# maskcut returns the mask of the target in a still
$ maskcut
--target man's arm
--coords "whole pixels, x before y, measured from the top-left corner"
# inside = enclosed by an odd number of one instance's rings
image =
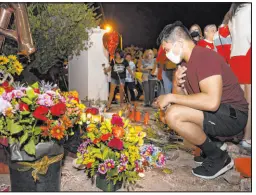
[[[222,85],[222,79],[221,75],[215,75],[206,78],[199,82],[200,90],[201,88],[201,93],[188,95],[170,94],[169,93],[170,103],[173,103],[189,107],[200,110],[209,111],[216,111],[219,107],[221,100],[223,83]]]

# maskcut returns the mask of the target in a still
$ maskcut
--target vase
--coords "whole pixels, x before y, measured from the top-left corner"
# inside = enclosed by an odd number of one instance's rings
[[[122,181],[116,181],[118,182],[114,185],[113,181],[107,181],[106,177],[104,176],[106,175],[97,175],[96,180],[96,187],[106,192],[113,192],[118,190],[121,189],[122,185]]]
[[[27,155],[24,151],[20,151],[18,145],[13,144],[8,147],[8,153],[9,167],[11,186],[11,191],[16,192],[55,192],[60,191],[61,181],[61,171],[62,161],[64,150],[63,146],[58,145],[57,143],[51,142],[44,142],[36,145],[36,155],[34,156]]]
[[[63,162],[59,161],[50,165],[49,166],[46,174],[44,175],[39,174],[39,179],[38,181],[34,181],[32,174],[33,169],[26,171],[21,171],[16,169],[9,165],[10,178],[11,184],[11,191],[14,192],[56,192],[60,191],[61,181],[61,167],[62,163]],[[16,166],[16,163],[12,163],[15,164]]]

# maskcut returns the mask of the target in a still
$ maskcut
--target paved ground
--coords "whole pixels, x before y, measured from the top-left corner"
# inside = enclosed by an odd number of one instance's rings
[[[193,160],[193,155],[183,149],[169,149],[166,154],[168,159],[165,167],[171,170],[170,174],[163,173],[163,171],[159,169],[152,169],[146,172],[146,176],[140,180],[138,182],[135,187],[130,189],[132,191],[251,191],[251,179],[242,179],[231,183],[232,177],[228,179],[230,181],[225,180],[223,175],[213,180],[206,180],[198,178],[192,175],[191,169],[196,166]],[[91,180],[88,179],[84,173],[73,168],[72,165],[73,157],[68,156],[65,161],[62,171],[62,176],[61,191],[101,191],[95,187],[97,186],[91,184]],[[170,134],[165,131],[153,120],[151,120],[149,125],[146,128],[154,132],[155,137],[151,139],[157,141],[154,143],[167,143],[170,138]],[[249,155],[245,152],[241,152],[241,148],[233,144],[229,144],[229,149],[231,157],[245,156]],[[10,185],[10,183],[8,174],[0,175],[0,186],[2,183]],[[151,119],[154,119],[153,115],[157,111],[152,109],[147,109],[150,113]],[[127,189],[122,189],[119,191],[127,191]],[[119,110],[118,108],[114,108],[113,111]],[[140,110],[144,109],[139,105]]]

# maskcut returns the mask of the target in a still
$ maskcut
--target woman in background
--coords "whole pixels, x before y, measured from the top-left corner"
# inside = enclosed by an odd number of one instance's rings
[[[232,40],[230,60],[230,66],[233,71],[237,77],[239,82],[241,86],[244,91],[245,97],[249,105],[248,121],[244,132],[245,132],[243,140],[241,143],[243,147],[251,149],[251,133],[252,129],[251,124],[251,69],[251,26],[251,3],[233,3],[229,12],[230,19],[228,22],[229,29],[231,36]]]
[[[191,26],[189,32],[190,30],[190,34],[193,39],[196,45],[198,41],[203,39],[202,31],[199,25],[197,24],[195,24]]]
[[[107,106],[106,111],[109,111],[110,109],[111,103],[114,96],[114,92],[116,88],[116,86],[119,86],[120,100],[120,105],[122,108],[124,93],[124,87],[126,75],[126,68],[132,76],[133,78],[134,76],[134,75],[129,66],[129,63],[122,57],[124,57],[122,52],[121,50],[117,50],[115,53],[115,57],[111,62],[109,67],[104,69],[105,74],[106,74],[111,71],[111,81],[109,98]]]
[[[155,97],[155,87],[157,80],[157,76],[156,78],[157,73],[156,68],[157,70],[157,65],[155,57],[154,59],[154,54],[152,50],[151,49],[144,51],[143,59],[141,60],[139,60],[138,65],[139,70],[143,73],[142,78],[143,82],[142,82],[144,93],[144,106],[147,107],[151,107]]]

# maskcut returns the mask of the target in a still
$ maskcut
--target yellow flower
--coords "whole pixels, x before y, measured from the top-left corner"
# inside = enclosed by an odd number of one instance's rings
[[[0,95],[1,95],[5,92],[4,88],[0,87]]]
[[[16,59],[18,58],[14,55],[9,55],[8,58],[14,61],[18,60]]]
[[[8,63],[9,61],[9,59],[8,58],[4,56],[0,56],[0,65],[4,65]]]
[[[82,110],[83,110],[87,107],[83,104],[78,104],[78,107]]]
[[[20,75],[23,70],[23,66],[22,65],[19,61],[15,61],[13,64],[13,65],[15,69],[17,74]]]

